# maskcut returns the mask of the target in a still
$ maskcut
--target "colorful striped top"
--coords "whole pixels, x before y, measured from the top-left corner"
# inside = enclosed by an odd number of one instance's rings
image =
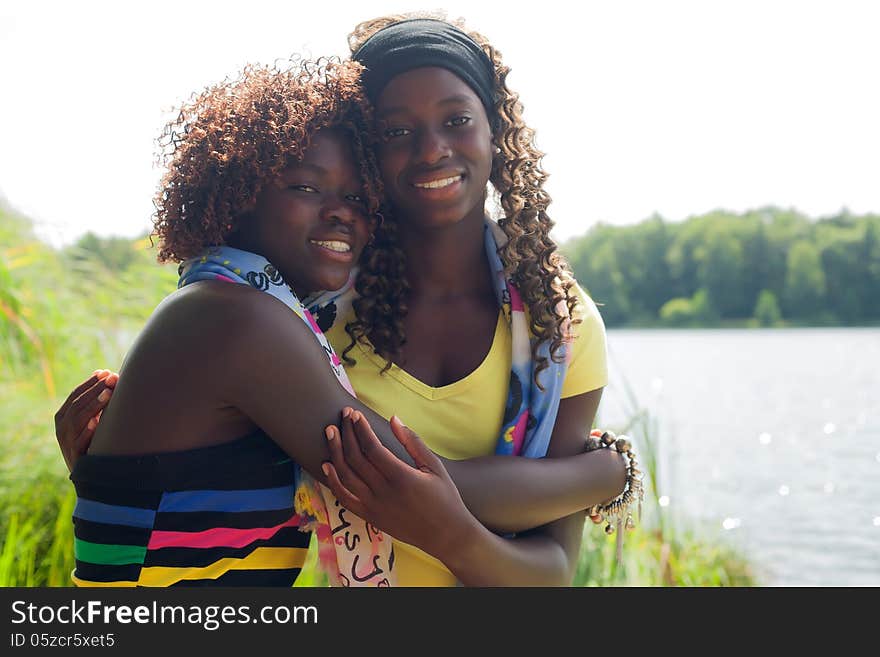
[[[78,460],[71,476],[78,497],[73,516],[76,566],[72,578],[77,586],[291,586],[303,567],[311,534],[299,531],[294,506],[295,474],[294,462],[265,434],[258,432],[225,444],[192,450],[140,456],[85,455]]]

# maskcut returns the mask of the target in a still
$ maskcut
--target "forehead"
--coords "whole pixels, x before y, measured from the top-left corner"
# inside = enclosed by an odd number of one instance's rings
[[[383,89],[376,101],[376,110],[381,116],[396,112],[416,111],[423,108],[433,107],[442,104],[456,102],[475,105],[481,107],[482,103],[472,88],[463,80],[454,73],[442,67],[420,67],[402,73],[392,78]]]
[[[355,169],[354,154],[348,134],[341,128],[333,127],[318,130],[312,137],[308,146],[304,152],[302,160],[292,164],[289,168],[293,169],[304,166],[316,167],[328,171],[346,170],[346,173]]]

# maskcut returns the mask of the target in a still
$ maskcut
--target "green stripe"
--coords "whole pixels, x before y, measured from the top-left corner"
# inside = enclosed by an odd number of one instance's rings
[[[86,541],[76,538],[75,543],[75,559],[82,561],[102,565],[115,565],[142,564],[147,550],[146,546],[100,544]]]

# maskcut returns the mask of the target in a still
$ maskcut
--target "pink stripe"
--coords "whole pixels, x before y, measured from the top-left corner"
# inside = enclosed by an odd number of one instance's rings
[[[508,282],[507,285],[507,289],[510,296],[511,304],[511,310],[514,312],[521,312],[525,309],[520,295],[516,287]]]
[[[287,521],[275,527],[242,529],[228,528],[215,528],[199,532],[153,531],[146,549],[151,550],[169,547],[204,548],[225,547],[241,548],[257,540],[270,538],[282,528],[298,526],[300,521],[298,516],[294,516]]]
[[[235,283],[236,281],[232,279],[221,274],[216,274],[216,279],[228,282]]]
[[[518,456],[521,452],[526,432],[529,415],[528,410],[526,410],[519,417],[513,431],[513,442],[514,446],[513,453]]]
[[[314,318],[311,312],[307,309],[303,307],[304,314],[309,324],[313,330],[313,332],[319,335],[323,335],[321,330]]]

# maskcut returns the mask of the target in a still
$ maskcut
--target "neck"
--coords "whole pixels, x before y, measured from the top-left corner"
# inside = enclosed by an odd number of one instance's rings
[[[438,228],[413,228],[403,220],[401,228],[401,245],[407,257],[407,276],[414,293],[420,296],[452,296],[484,293],[491,285],[485,253],[483,215],[477,218]]]

